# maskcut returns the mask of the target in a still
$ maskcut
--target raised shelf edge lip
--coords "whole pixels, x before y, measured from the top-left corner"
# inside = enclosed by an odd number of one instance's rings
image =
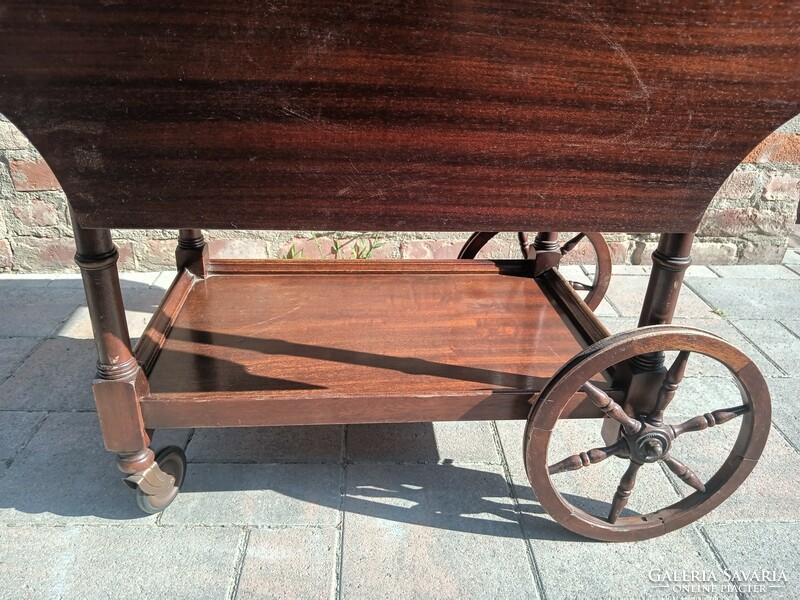
[[[418,422],[454,420],[524,419],[541,392],[534,390],[477,390],[473,392],[408,396],[385,396],[386,410],[380,418],[359,416],[358,403],[364,401],[359,395],[349,395],[338,398],[293,397],[291,414],[283,414],[279,408],[287,402],[282,398],[261,399],[242,395],[228,396],[223,391],[195,395],[168,393],[151,393],[140,400],[146,427],[160,428],[220,427],[398,422]],[[361,261],[353,260],[286,260],[218,259],[209,263],[209,276],[222,275],[353,274],[457,274],[492,273],[533,278],[533,260],[416,260],[394,259]],[[133,352],[147,375],[151,371],[175,321],[198,278],[185,270],[178,272],[140,338]],[[609,335],[608,331],[557,271],[553,269],[535,279],[540,289],[565,314],[578,343],[590,344]],[[599,417],[598,411],[588,404],[582,392],[576,396],[569,414],[576,418]],[[412,411],[402,405],[413,403]],[[305,410],[298,410],[298,404],[304,404]]]

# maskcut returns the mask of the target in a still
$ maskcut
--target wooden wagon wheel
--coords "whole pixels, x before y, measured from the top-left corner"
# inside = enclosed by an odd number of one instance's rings
[[[568,529],[586,537],[607,541],[631,541],[651,538],[687,525],[715,508],[736,489],[753,469],[766,443],[771,420],[769,392],[765,380],[753,362],[739,350],[713,334],[690,328],[663,325],[644,328],[611,336],[585,349],[565,365],[548,383],[530,414],[525,433],[525,464],[528,477],[540,503],[553,518]],[[677,422],[665,421],[664,413],[677,393],[691,353],[704,354],[728,368],[741,393],[741,401],[731,401],[729,407]],[[649,414],[632,418],[602,390],[588,382],[607,368],[637,356],[662,351],[677,351],[678,355],[668,370],[660,390],[654,390],[646,405],[655,407]],[[552,431],[573,396],[581,389],[604,414],[620,423],[622,433],[616,442],[601,448],[575,448],[576,453],[568,457],[548,455]],[[627,468],[611,501],[610,511],[605,504],[592,515],[576,506],[574,496],[563,494],[554,487],[560,473],[591,467],[609,457],[628,461]],[[691,457],[674,456],[671,451],[676,438],[723,424],[730,421],[741,424],[738,435],[729,454],[711,477],[703,482],[691,469]],[[695,491],[672,504],[646,514],[621,515],[634,489],[639,468],[654,468],[657,463],[665,467]],[[574,477],[587,477],[585,472]]]
[[[576,291],[584,291],[588,292],[583,301],[593,310],[600,304],[608,288],[611,277],[611,267],[612,263],[609,248],[602,233],[592,232],[585,233],[581,232],[562,245],[560,249],[562,256],[567,254],[571,251],[585,238],[591,245],[594,251],[596,266],[592,283],[590,284],[574,281],[569,282]],[[499,232],[474,232],[464,245],[458,255],[458,259],[474,259],[480,251]],[[526,259],[534,259],[535,251],[529,241],[528,234],[524,232],[517,232],[522,257]]]

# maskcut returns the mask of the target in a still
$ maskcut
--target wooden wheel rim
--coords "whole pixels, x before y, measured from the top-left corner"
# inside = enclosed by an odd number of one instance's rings
[[[539,502],[554,519],[571,531],[590,538],[606,541],[632,541],[652,538],[687,525],[711,511],[734,492],[756,465],[766,443],[771,423],[769,392],[765,380],[753,362],[743,353],[715,335],[693,328],[659,325],[613,335],[584,350],[566,364],[548,383],[530,414],[524,435],[524,457],[526,472]],[[686,350],[711,357],[727,367],[738,383],[744,403],[750,410],[740,417],[741,424],[738,436],[729,455],[714,475],[705,483],[706,493],[695,492],[669,506],[645,515],[621,517],[614,524],[585,512],[568,502],[554,487],[548,469],[548,448],[551,433],[572,395],[593,375],[614,364],[648,352]]]
[[[597,308],[604,297],[608,288],[611,277],[612,262],[609,247],[603,235],[598,232],[589,232],[583,234],[594,250],[596,259],[595,264],[595,271],[591,288],[583,300],[593,311]],[[464,245],[458,255],[458,259],[474,259],[477,254],[499,232],[474,232]]]

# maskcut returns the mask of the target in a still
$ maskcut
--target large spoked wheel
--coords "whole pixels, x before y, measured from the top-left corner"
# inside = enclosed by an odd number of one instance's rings
[[[176,497],[184,480],[186,469],[186,458],[183,450],[177,446],[170,446],[163,449],[156,455],[155,460],[162,473],[173,480],[165,483],[156,494],[146,494],[140,486],[135,489],[137,503],[140,509],[149,514],[156,514],[167,508]]]
[[[577,534],[604,541],[631,541],[651,538],[687,525],[714,509],[737,489],[757,463],[767,439],[771,420],[769,392],[765,380],[754,363],[745,354],[713,334],[690,328],[665,325],[644,328],[612,336],[585,349],[565,365],[546,386],[529,416],[525,434],[525,464],[528,477],[542,507],[559,523]],[[599,380],[597,375],[634,357],[660,352],[677,353],[660,386],[633,399],[634,405],[649,406],[648,413],[631,418],[611,396],[591,382]],[[568,434],[554,450],[554,430],[581,422],[561,418],[574,395],[582,391],[605,415],[619,423],[620,438],[610,444],[600,442],[599,447],[578,446]],[[683,379],[688,364],[695,353],[709,358],[695,359],[706,369],[709,362],[724,378]],[[697,415],[696,402],[711,402],[722,407]],[[723,394],[708,394],[700,384],[722,385]],[[681,399],[681,382],[701,393],[686,393],[687,399]],[[613,468],[614,478],[598,476],[606,468]],[[681,407],[674,420],[669,416],[676,404]],[[638,479],[651,489],[634,489]],[[647,508],[636,513],[637,502]],[[703,468],[694,473],[695,463]]]
[[[584,301],[592,310],[596,309],[604,297],[610,283],[612,262],[609,247],[602,234],[596,232],[578,233],[559,248],[563,257],[574,250],[582,241],[586,240],[593,250],[595,267],[592,284],[575,281],[569,282],[576,291],[585,292]],[[458,256],[459,259],[474,259],[490,240],[496,236],[499,232],[474,232],[462,248]],[[535,257],[535,251],[529,241],[528,233],[518,231],[517,235],[522,258],[531,259]]]

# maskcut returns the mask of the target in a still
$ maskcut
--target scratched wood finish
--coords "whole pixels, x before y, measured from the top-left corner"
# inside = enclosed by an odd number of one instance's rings
[[[0,110],[21,127],[51,164],[84,227],[351,228],[382,230],[478,230],[693,231],[716,189],[750,149],[775,128],[800,111],[800,4],[794,0],[752,3],[731,0],[531,3],[504,1],[313,2],[192,0],[120,2],[41,0],[6,0],[0,8]]]
[[[163,324],[157,323],[142,337],[158,339],[161,349],[149,373],[151,395],[141,401],[147,427],[170,427],[338,422],[423,421],[453,419],[525,418],[530,400],[569,358],[583,347],[574,334],[572,321],[542,289],[540,283],[528,277],[498,274],[498,266],[488,261],[430,262],[439,272],[405,271],[405,261],[372,261],[366,262],[302,261],[305,271],[285,271],[288,261],[260,262],[261,275],[214,275],[195,282],[163,340]],[[176,284],[176,296],[184,294]]]

